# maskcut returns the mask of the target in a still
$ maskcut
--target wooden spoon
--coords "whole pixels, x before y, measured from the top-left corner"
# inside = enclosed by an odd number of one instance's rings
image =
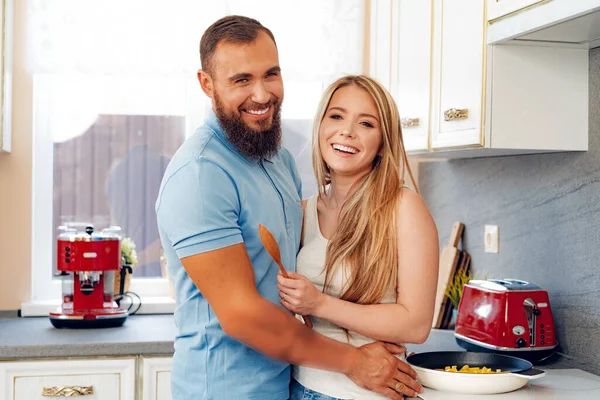
[[[284,277],[289,279],[287,272],[282,264],[280,253],[280,249],[276,240],[270,231],[263,225],[259,223],[258,229],[261,240],[265,248],[274,261],[277,263],[281,272]],[[313,325],[311,320],[309,316],[301,316],[306,326],[312,329]]]

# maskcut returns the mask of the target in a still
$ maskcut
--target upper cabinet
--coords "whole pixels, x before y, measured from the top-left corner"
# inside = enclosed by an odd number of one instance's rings
[[[402,113],[403,138],[407,147],[416,150],[426,150],[428,146],[428,133],[430,129],[429,109],[430,105],[431,51],[431,5],[429,1],[410,0],[392,3],[392,14],[397,22],[392,33],[392,60],[391,91]]]
[[[487,44],[498,44],[502,43],[565,46],[588,49],[600,46],[600,0],[486,0],[488,8],[487,19],[489,23],[487,39]]]
[[[524,9],[535,4],[540,3],[545,0],[486,0],[488,9],[487,16],[488,20],[494,20],[504,16]]]
[[[372,2],[371,24],[378,36],[371,41],[371,68],[370,73],[385,85],[396,99],[402,118],[419,119],[419,128],[402,126],[407,151],[422,157],[458,158],[560,151],[584,151],[588,149],[588,49],[541,45],[518,46],[514,45],[487,45],[488,8],[497,7],[496,14],[524,13],[536,7],[534,0],[473,1],[469,0],[401,0],[392,2],[379,0]],[[392,18],[381,18],[384,24],[377,24],[377,18],[383,14],[386,6]],[[372,49],[382,45],[378,51]]]
[[[480,1],[462,0],[435,0],[434,5],[432,103],[431,147],[435,149],[460,146],[478,146],[481,142],[482,97],[484,78],[483,74],[485,50],[483,43],[484,31],[484,3]]]
[[[370,74],[386,86],[395,99],[401,113],[404,143],[409,150],[428,150],[430,117],[431,39],[431,27],[432,5],[430,1],[414,0],[393,1],[389,0],[379,0],[371,3],[371,27],[378,27],[372,31],[370,46]]]

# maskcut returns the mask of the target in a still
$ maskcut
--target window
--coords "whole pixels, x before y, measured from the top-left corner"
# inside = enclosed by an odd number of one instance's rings
[[[60,282],[53,278],[55,240],[58,226],[66,222],[92,222],[98,229],[111,224],[121,226],[123,235],[135,240],[141,263],[134,268],[132,290],[144,297],[169,295],[168,277],[161,263],[154,205],[162,174],[175,150],[203,121],[210,107],[195,78],[199,66],[198,43],[205,28],[223,15],[236,14],[254,17],[274,32],[278,45],[286,94],[282,114],[284,134],[283,144],[293,153],[303,178],[306,197],[316,192],[310,157],[310,127],[321,93],[328,84],[342,74],[363,72],[365,29],[365,0],[312,0],[303,2],[268,0],[224,0],[219,2],[191,0],[168,2],[152,0],[108,1],[87,0],[29,0],[29,65],[33,78],[34,117],[33,286],[33,303],[60,299]]]

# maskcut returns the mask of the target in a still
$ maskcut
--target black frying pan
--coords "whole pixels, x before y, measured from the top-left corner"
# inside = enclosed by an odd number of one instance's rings
[[[460,393],[479,394],[491,394],[508,392],[518,389],[528,383],[529,380],[544,376],[545,372],[532,368],[531,362],[518,358],[500,354],[477,352],[429,352],[416,354],[407,357],[407,361],[417,373],[419,382],[424,386],[434,389]],[[436,369],[442,369],[447,366],[455,366],[459,369],[465,365],[472,367],[487,367],[493,370],[499,369],[504,373],[484,374],[477,374],[436,371]]]

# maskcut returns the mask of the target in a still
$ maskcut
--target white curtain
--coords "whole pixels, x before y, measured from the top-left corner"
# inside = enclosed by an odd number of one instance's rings
[[[365,11],[364,0],[100,0],[30,0],[30,60],[35,73],[85,73],[163,75],[195,73],[199,65],[198,46],[201,35],[212,22],[225,15],[237,14],[256,18],[273,32],[278,43],[282,65],[287,78],[294,80],[330,80],[341,73],[354,73],[362,70]]]
[[[48,130],[57,143],[75,137],[99,114],[181,115],[186,117],[186,135],[192,133],[203,121],[210,104],[196,82],[196,72],[200,65],[198,46],[201,35],[212,22],[225,15],[237,14],[256,18],[274,33],[278,46],[285,85],[286,96],[283,109],[283,118],[290,124],[299,124],[296,128],[304,138],[300,147],[297,136],[292,145],[303,175],[308,181],[313,177],[307,152],[309,127],[321,94],[326,86],[342,74],[362,73],[365,36],[365,0],[53,0],[29,0],[29,66],[36,76],[39,90],[56,89],[47,94],[47,110],[38,110],[43,114],[50,113]]]

